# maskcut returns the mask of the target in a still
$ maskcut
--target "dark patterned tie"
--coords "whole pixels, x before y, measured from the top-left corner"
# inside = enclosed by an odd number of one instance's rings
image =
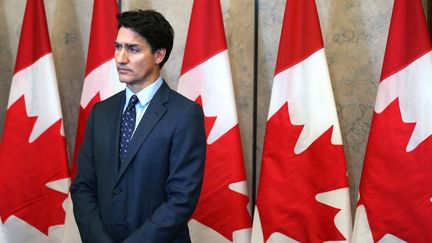
[[[136,116],[136,111],[135,106],[139,101],[136,95],[133,95],[130,99],[127,107],[124,112],[122,116],[120,132],[120,136],[119,159],[119,169],[121,166],[121,164],[125,158],[129,143],[131,139],[131,137],[135,128]]]

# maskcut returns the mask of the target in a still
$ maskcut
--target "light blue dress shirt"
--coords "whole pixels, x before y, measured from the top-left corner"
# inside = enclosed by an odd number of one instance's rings
[[[139,102],[135,105],[136,113],[136,119],[134,131],[132,135],[132,137],[134,133],[144,114],[151,100],[157,91],[160,87],[162,85],[163,81],[161,76],[159,76],[159,78],[154,82],[137,93],[136,94],[131,91],[126,85],[126,101],[123,109],[123,113],[126,109],[129,101],[131,97],[135,94],[138,98]]]

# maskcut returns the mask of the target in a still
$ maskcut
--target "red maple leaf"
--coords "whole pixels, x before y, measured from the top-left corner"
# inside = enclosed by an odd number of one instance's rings
[[[259,189],[259,196],[257,202],[265,242],[270,237],[272,233],[279,232],[301,242],[316,242],[345,240],[334,224],[335,215],[341,210],[318,202],[315,198],[317,194],[343,188],[348,186],[343,149],[343,145],[331,145],[332,127],[312,143],[308,149],[299,154],[294,154],[294,147],[304,126],[294,126],[289,120],[287,102],[269,120],[267,124]]]
[[[58,121],[37,138],[34,142],[29,143],[28,139],[37,118],[27,118],[24,97],[20,97],[8,110],[4,130],[0,153],[0,214],[2,222],[6,222],[11,215],[13,215],[25,221],[46,235],[50,226],[63,224],[65,212],[62,207],[62,203],[66,199],[67,195],[63,193],[47,188],[46,183],[61,179],[68,178],[68,173],[67,160],[65,146],[65,140],[60,134],[61,124],[61,120]]]
[[[432,136],[429,137],[410,152],[406,152],[406,147],[416,124],[403,123],[399,107],[399,101],[395,100],[380,114],[374,114],[370,136],[366,153],[360,189],[360,204],[364,204],[374,240],[378,241],[386,234],[390,233],[408,242],[432,242],[432,152]]]
[[[246,177],[243,163],[242,150],[240,140],[240,134],[238,125],[236,125],[212,144],[207,144],[206,160],[203,185],[198,205],[192,217],[196,220],[218,232],[226,238],[231,241],[233,240],[232,235],[234,231],[251,227],[251,216],[247,210],[247,206],[249,199],[247,196],[229,189],[229,184],[245,181]],[[216,117],[205,117],[205,127],[207,138],[216,120]],[[198,97],[196,102],[201,104],[201,97]]]

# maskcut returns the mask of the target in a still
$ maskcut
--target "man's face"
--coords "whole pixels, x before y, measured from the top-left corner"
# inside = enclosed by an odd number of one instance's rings
[[[120,81],[127,84],[132,91],[137,92],[149,85],[159,77],[160,73],[160,67],[159,65],[162,61],[165,55],[165,49],[158,50],[152,53],[151,47],[145,39],[137,33],[130,29],[122,27],[118,31],[115,43],[115,59]]]

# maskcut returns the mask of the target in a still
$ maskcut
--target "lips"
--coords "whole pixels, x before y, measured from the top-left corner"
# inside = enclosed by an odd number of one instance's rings
[[[132,70],[125,68],[117,68],[118,72],[122,74],[128,73],[133,71]]]

